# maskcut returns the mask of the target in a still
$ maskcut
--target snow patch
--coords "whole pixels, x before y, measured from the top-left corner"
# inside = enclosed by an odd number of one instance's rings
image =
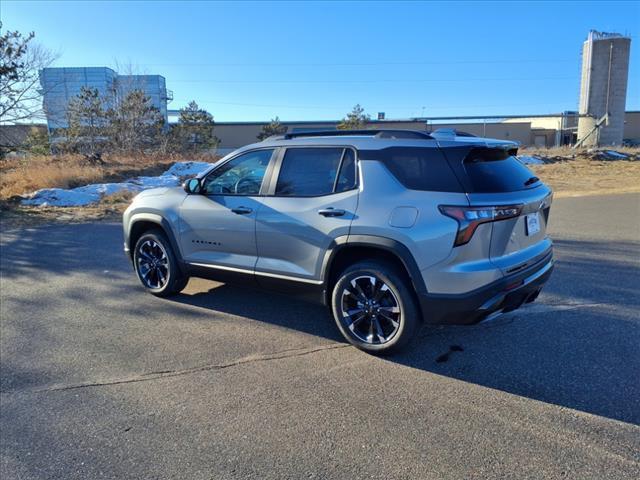
[[[178,162],[171,166],[167,171],[163,173],[163,176],[172,175],[180,177],[197,175],[212,166],[212,163],[191,161],[189,162]]]
[[[121,183],[114,183],[92,184],[72,189],[65,189],[55,188],[38,190],[22,201],[22,205],[41,206],[56,206],[60,207],[83,206],[99,202],[104,195],[111,195],[124,191],[136,193],[147,189],[163,187],[175,187],[180,185],[181,181],[186,177],[195,175],[209,168],[212,164],[204,162],[177,162],[161,175],[156,177],[143,176],[134,178]]]
[[[609,156],[615,158],[628,158],[628,155],[615,151],[611,150],[607,150],[603,152]]]
[[[111,195],[120,192],[124,190],[138,192],[136,185],[125,183],[109,183],[107,184],[93,184],[68,190],[57,188],[37,190],[31,197],[22,201],[22,205],[43,206],[59,206],[63,207],[70,206],[82,206],[97,202],[105,195]]]
[[[602,150],[590,149],[586,151],[592,159],[599,160],[618,160],[629,159],[630,157],[629,155],[613,150]]]
[[[527,164],[543,164],[545,163],[541,158],[534,156],[530,156],[522,155],[517,157],[522,163]]]

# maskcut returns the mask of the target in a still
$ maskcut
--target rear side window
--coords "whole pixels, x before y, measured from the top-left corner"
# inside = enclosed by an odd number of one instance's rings
[[[361,151],[359,156],[363,159],[372,159],[381,161],[400,183],[408,189],[427,191],[462,192],[463,190],[454,173],[443,154],[436,148],[414,147],[392,147],[376,151]]]
[[[336,184],[335,192],[342,192],[350,190],[356,186],[356,165],[354,152],[350,149],[345,149]]]
[[[464,160],[463,164],[471,189],[471,193],[494,193],[518,191],[537,186],[540,180],[523,164],[513,156],[501,149],[477,148],[471,151]]]
[[[343,148],[288,148],[285,153],[276,185],[276,195],[283,196],[319,196],[349,190],[355,186],[355,160],[352,150]]]

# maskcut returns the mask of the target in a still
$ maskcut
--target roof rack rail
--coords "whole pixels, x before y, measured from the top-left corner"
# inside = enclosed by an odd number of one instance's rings
[[[443,136],[446,135],[462,137],[476,137],[476,135],[466,132],[462,131],[452,128],[440,128],[430,132],[428,132],[432,135],[438,136],[439,135]]]
[[[287,140],[300,137],[317,137],[340,136],[371,136],[379,138],[394,138],[398,139],[402,138],[407,139],[411,138],[416,139],[433,139],[432,136],[425,132],[414,130],[368,129],[361,129],[359,130],[311,131],[307,132],[296,132],[284,134],[283,138]]]

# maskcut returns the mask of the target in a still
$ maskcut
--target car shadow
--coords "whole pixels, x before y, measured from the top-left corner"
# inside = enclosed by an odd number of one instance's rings
[[[325,307],[300,300],[293,297],[254,288],[240,287],[228,284],[220,284],[212,288],[191,293],[183,293],[170,297],[169,300],[218,312],[249,318],[249,319],[299,331],[312,335],[335,341],[344,341],[335,327],[333,320]],[[187,290],[192,290],[190,285]]]
[[[595,242],[576,239],[555,241],[556,269],[540,298],[531,306],[499,318],[493,322],[476,326],[424,328],[407,351],[398,355],[374,360],[382,362],[393,362],[419,370],[541,401],[640,425],[640,347],[640,294],[637,287],[640,270],[638,263],[640,244],[636,242]],[[121,226],[112,224],[88,224],[72,226],[49,226],[10,232],[3,237],[1,257],[3,283],[23,276],[51,281],[80,271],[102,276],[107,272],[114,285],[130,293],[131,266],[121,251]],[[211,284],[205,282],[206,286],[188,287],[185,293],[173,297],[169,303],[194,305],[211,311],[224,312],[339,342],[343,342],[326,308],[276,294],[225,285],[210,288]],[[133,304],[128,308],[133,312],[137,306]],[[23,299],[32,303],[36,297]],[[175,314],[189,314],[183,309]]]
[[[640,270],[628,254],[639,246],[633,243],[604,243],[568,240],[556,242],[557,268],[537,303],[487,323],[470,326],[424,327],[410,347],[401,354],[376,360],[398,364],[544,402],[630,423],[640,424],[640,384],[637,380],[640,369],[640,322],[636,315],[640,299],[635,287]],[[337,341],[342,341],[327,309],[288,297],[257,290],[222,285],[205,291],[176,295],[173,301],[245,317]]]

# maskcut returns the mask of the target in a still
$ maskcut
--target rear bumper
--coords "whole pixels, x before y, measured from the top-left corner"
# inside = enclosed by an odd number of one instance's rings
[[[551,275],[554,264],[553,255],[550,251],[545,257],[527,269],[499,280],[484,287],[465,294],[436,294],[422,293],[419,297],[425,323],[434,324],[467,325],[477,323],[498,312],[505,313],[519,308],[522,304],[534,301]]]

